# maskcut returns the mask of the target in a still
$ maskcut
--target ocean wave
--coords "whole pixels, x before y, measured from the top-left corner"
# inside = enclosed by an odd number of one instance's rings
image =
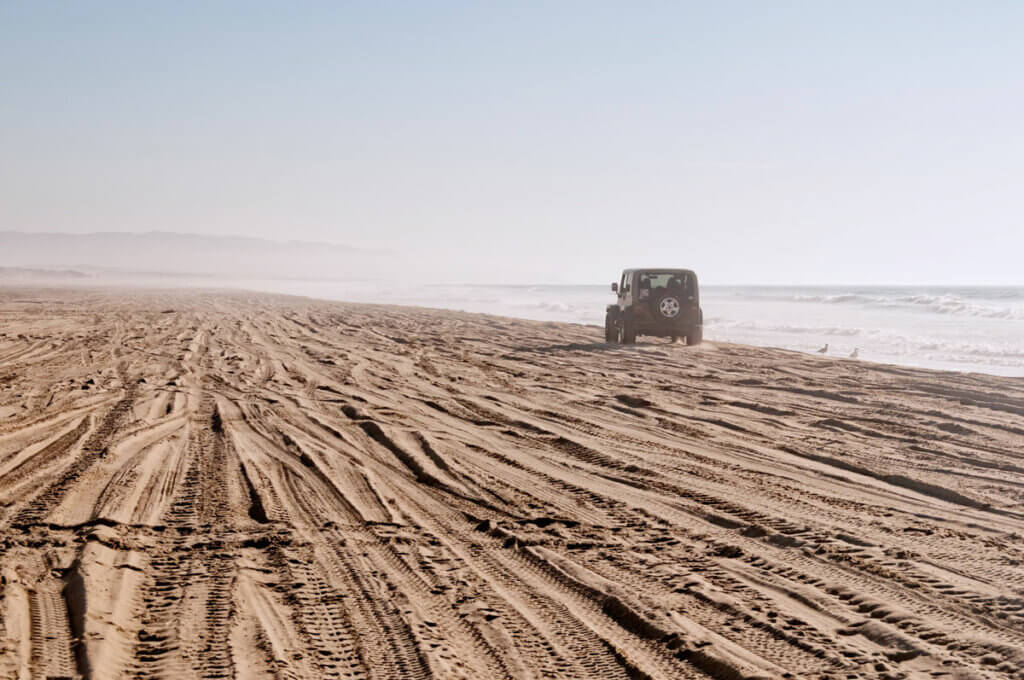
[[[749,321],[739,321],[713,317],[705,319],[705,328],[710,329],[740,330],[742,331],[830,336],[852,337],[861,335],[866,332],[864,329],[848,327],[801,325],[797,324],[767,324]]]
[[[973,357],[980,361],[997,360],[1001,359],[1008,360],[1014,360],[1015,365],[1018,361],[1024,361],[1024,347],[1001,347],[988,345],[965,343],[950,343],[933,342],[920,344],[920,349],[924,351],[931,351],[942,355],[947,358]]]
[[[903,295],[871,295],[860,293],[843,293],[831,295],[794,295],[790,299],[796,302],[805,302],[831,304],[857,304],[870,307],[883,308],[898,308],[950,315],[957,315],[1010,320],[1024,320],[1024,306],[1003,306],[982,304],[954,295],[933,295],[925,294]]]
[[[705,337],[719,340],[772,346],[811,352],[826,341],[833,344],[835,352],[848,353],[855,347],[859,348],[862,358],[911,364],[922,361],[949,364],[972,364],[1020,368],[1024,366],[1024,343],[1017,341],[991,342],[910,335],[889,329],[820,326],[766,323],[720,319],[707,319]]]

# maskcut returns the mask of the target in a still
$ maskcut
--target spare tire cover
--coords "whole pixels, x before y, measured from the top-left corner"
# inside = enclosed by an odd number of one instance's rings
[[[679,316],[682,307],[680,301],[679,296],[673,293],[666,293],[656,299],[655,304],[655,310],[660,317],[667,319],[674,319]]]

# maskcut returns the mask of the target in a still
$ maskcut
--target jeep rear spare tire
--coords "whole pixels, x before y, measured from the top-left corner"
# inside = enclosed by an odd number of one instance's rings
[[[674,292],[670,291],[660,295],[654,299],[654,311],[656,318],[660,318],[666,321],[673,321],[678,318],[682,310],[680,296]]]

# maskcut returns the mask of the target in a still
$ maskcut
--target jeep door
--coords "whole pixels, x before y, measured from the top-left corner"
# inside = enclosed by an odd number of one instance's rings
[[[634,272],[630,271],[623,272],[619,287],[618,301],[620,309],[625,310],[631,307],[633,299],[633,286]]]

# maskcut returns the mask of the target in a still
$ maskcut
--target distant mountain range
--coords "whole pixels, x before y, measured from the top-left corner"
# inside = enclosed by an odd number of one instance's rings
[[[88,278],[88,275],[79,271],[60,269],[44,269],[13,267],[0,267],[0,280],[28,280],[51,279],[81,279]]]
[[[340,277],[363,276],[377,271],[389,258],[388,253],[326,243],[295,241],[276,241],[237,236],[213,236],[168,232],[129,233],[123,232],[104,232],[80,234],[0,231],[0,268],[102,270],[112,273],[132,273],[242,277]]]

